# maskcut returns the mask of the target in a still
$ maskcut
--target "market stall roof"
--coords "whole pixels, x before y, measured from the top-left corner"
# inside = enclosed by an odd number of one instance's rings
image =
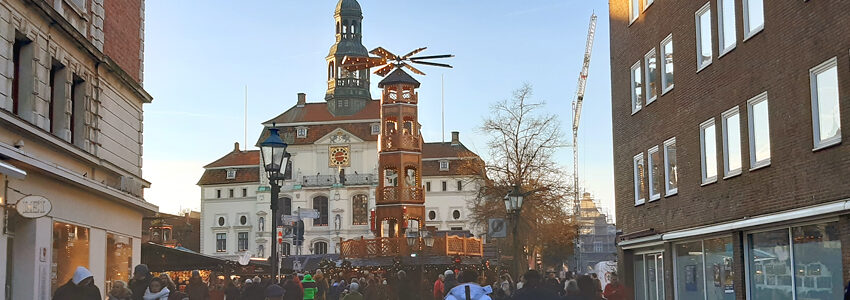
[[[141,262],[147,265],[151,272],[177,271],[200,270],[207,270],[222,271],[231,270],[238,266],[236,262],[203,254],[181,247],[173,248],[149,242],[141,245],[142,258]]]
[[[400,263],[404,265],[453,265],[455,257],[445,256],[426,256],[411,257],[400,257]],[[376,257],[374,258],[370,258],[348,259],[353,267],[367,267],[371,266],[380,267],[388,267],[394,265],[396,258],[390,257]],[[482,264],[484,260],[480,257],[461,257],[460,265],[475,265]]]
[[[312,271],[318,269],[322,260],[328,260],[336,262],[340,260],[340,256],[337,254],[315,254],[313,255],[307,255],[291,256],[284,258],[281,262],[281,269],[285,271]]]

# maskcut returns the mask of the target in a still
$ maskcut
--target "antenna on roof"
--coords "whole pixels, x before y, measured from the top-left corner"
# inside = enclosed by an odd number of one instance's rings
[[[246,152],[247,150],[247,144],[248,146],[247,139],[247,120],[248,100],[248,88],[246,83],[245,87],[244,112],[244,147]]]

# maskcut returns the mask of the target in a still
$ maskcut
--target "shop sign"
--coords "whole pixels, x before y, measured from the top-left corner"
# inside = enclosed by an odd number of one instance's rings
[[[52,205],[50,201],[46,198],[42,196],[31,195],[23,198],[17,202],[16,207],[18,214],[25,218],[32,218],[30,219],[39,218],[45,216],[50,213],[52,209]]]

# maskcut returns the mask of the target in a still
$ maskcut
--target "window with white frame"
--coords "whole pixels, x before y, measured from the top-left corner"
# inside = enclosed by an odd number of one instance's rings
[[[641,11],[640,4],[640,0],[629,0],[630,8],[630,24],[634,22],[638,18]]]
[[[744,21],[744,32],[745,40],[764,29],[764,9],[763,0],[742,0]]]
[[[307,136],[308,128],[306,127],[300,127],[296,128],[296,137],[299,138],[306,138]]]
[[[447,160],[443,160],[439,161],[439,170],[442,171],[448,171],[449,169],[449,161]]]
[[[645,203],[646,186],[645,179],[645,169],[643,152],[634,156],[633,162],[634,170],[634,186],[635,196],[635,205],[639,205]]]
[[[814,149],[819,149],[839,143],[841,140],[841,132],[837,67],[837,57],[833,58],[810,70],[812,113],[813,121]]]
[[[227,251],[226,246],[227,242],[226,244],[227,234],[225,233],[216,233],[216,252],[225,252]]]
[[[720,56],[730,51],[735,48],[737,35],[735,12],[735,0],[718,0],[718,29],[720,48]]]
[[[724,173],[724,177],[729,177],[741,174],[742,162],[740,116],[738,107],[736,106],[722,114],[723,142]]]
[[[380,124],[378,123],[374,123],[376,124],[371,124],[371,135],[378,135],[380,132]]]
[[[238,239],[238,251],[244,251],[248,250],[248,237],[249,233],[247,232],[239,232],[237,237]]]
[[[632,114],[636,113],[642,108],[643,102],[642,79],[642,74],[640,60],[631,67],[631,98]]]
[[[697,60],[697,71],[699,71],[711,64],[712,60],[712,35],[710,2],[705,4],[702,8],[695,13],[696,30]]]
[[[661,156],[659,151],[659,147],[656,145],[648,150],[648,162],[649,172],[648,176],[649,182],[649,200],[651,201],[660,199],[661,195]]]
[[[673,88],[674,84],[674,77],[673,54],[673,48],[672,33],[661,42],[660,50],[661,52],[661,72],[662,94],[666,93]]]
[[[768,104],[768,97],[767,92],[765,92],[747,101],[749,118],[748,120],[750,148],[750,165],[751,169],[762,167],[770,164],[771,151],[770,138]]]
[[[236,169],[227,169],[226,172],[226,179],[234,179],[236,176]]]
[[[678,179],[677,151],[676,146],[676,140],[675,137],[664,142],[664,162],[665,170],[664,174],[665,182],[665,196],[670,196],[677,193]]]
[[[716,131],[714,118],[704,121],[700,126],[701,161],[702,177],[702,184],[708,184],[716,181],[717,177],[717,163],[716,140]]]
[[[646,98],[647,96],[646,104],[648,105],[656,99],[658,94],[658,79],[657,60],[656,49],[654,48],[646,54],[644,58],[644,62],[646,70],[645,74],[646,80]]]

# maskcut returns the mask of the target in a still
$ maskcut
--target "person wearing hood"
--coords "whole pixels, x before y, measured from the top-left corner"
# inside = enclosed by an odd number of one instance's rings
[[[528,270],[523,276],[524,283],[522,287],[516,291],[512,299],[515,300],[556,300],[560,298],[558,294],[554,291],[553,291],[542,282],[541,274],[536,270]]]
[[[478,274],[475,270],[465,270],[460,273],[460,284],[454,287],[450,290],[444,300],[491,300],[490,293],[492,293],[492,287],[488,286],[483,287],[477,284]]]
[[[165,286],[160,278],[153,278],[150,283],[149,287],[146,290],[143,296],[143,300],[168,300],[169,295],[171,291]]]
[[[123,281],[117,280],[112,282],[112,286],[109,292],[107,300],[132,300],[132,293],[128,287],[127,289],[127,284]]]
[[[198,270],[194,270],[190,279],[189,278],[189,283],[186,289],[188,296],[189,300],[209,300],[209,291],[207,285],[203,281]]]
[[[359,284],[355,283],[352,283],[349,287],[349,293],[341,300],[363,300],[363,296],[359,291]]]
[[[102,299],[99,289],[94,283],[92,273],[84,267],[78,266],[71,279],[65,284],[60,287],[56,290],[52,299],[55,300],[98,300]]]
[[[318,292],[318,286],[315,280],[314,281],[311,274],[305,274],[303,280],[301,281],[304,293],[303,300],[312,300],[316,299],[316,295]]]
[[[129,288],[132,292],[132,300],[142,300],[143,296],[149,285],[152,279],[152,276],[147,265],[143,264],[138,264],[134,269],[133,277],[129,282]]]
[[[458,285],[458,282],[453,271],[452,270],[448,270],[444,272],[445,281],[444,279],[443,288],[444,292],[443,296],[445,297],[451,290],[452,289]]]

